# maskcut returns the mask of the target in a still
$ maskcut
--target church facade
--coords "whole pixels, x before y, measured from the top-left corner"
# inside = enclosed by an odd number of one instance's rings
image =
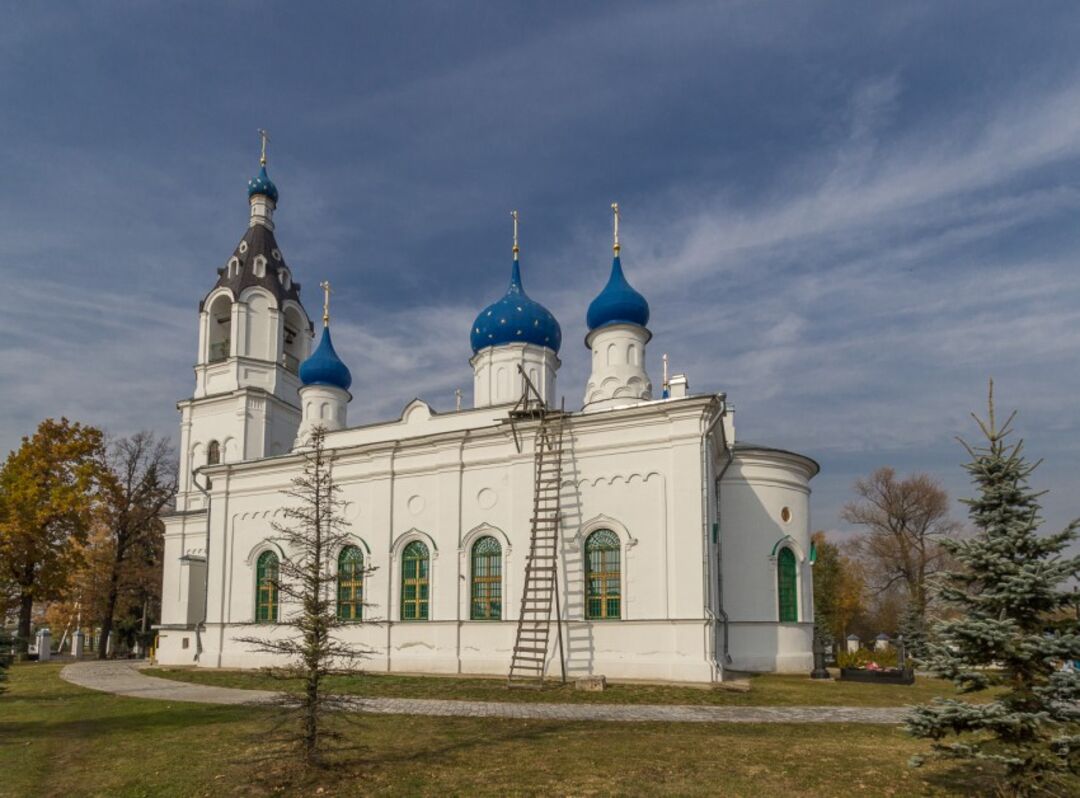
[[[318,338],[274,235],[274,215],[279,197],[264,160],[249,188],[250,226],[199,306],[195,393],[180,403],[180,480],[175,510],[165,517],[165,572],[156,658],[164,664],[238,668],[271,665],[271,656],[254,652],[237,638],[290,633],[281,623],[292,611],[273,586],[280,562],[289,556],[271,528],[291,500],[281,494],[304,467],[303,448],[315,426],[324,427],[351,540],[335,557],[342,635],[376,652],[363,666],[370,671],[506,675],[511,661],[529,552],[536,480],[533,455],[539,421],[511,416],[528,379],[547,406],[555,406],[562,330],[553,315],[524,291],[515,232],[509,287],[503,296],[480,312],[470,331],[474,406],[440,413],[419,399],[407,403],[398,419],[350,427],[351,373],[334,350],[326,308]],[[685,376],[672,377],[656,392],[646,369],[649,304],[627,281],[621,261],[616,206],[615,255],[606,284],[589,306],[583,328],[592,366],[580,408],[564,415],[556,569],[567,675],[712,683],[731,671],[801,672],[811,669],[813,551],[810,539],[809,483],[819,467],[804,455],[736,440],[733,410],[724,394],[691,394]],[[546,654],[548,674],[559,673],[559,650],[553,641]]]

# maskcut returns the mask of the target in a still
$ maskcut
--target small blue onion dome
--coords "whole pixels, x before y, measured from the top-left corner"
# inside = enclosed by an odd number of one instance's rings
[[[561,345],[561,328],[554,316],[542,305],[529,297],[522,287],[519,262],[516,257],[513,262],[511,280],[506,294],[500,299],[487,307],[477,316],[471,331],[471,344],[474,354],[487,347],[513,343],[526,343],[548,348],[557,353]]]
[[[338,356],[333,346],[328,325],[323,330],[322,336],[318,346],[312,354],[299,367],[299,377],[304,385],[329,385],[348,391],[351,385],[351,372]]]
[[[644,327],[649,322],[650,312],[648,304],[644,297],[629,285],[623,273],[620,257],[615,255],[609,280],[605,287],[589,306],[587,313],[587,324],[590,331],[604,326],[616,324],[632,324]]]
[[[265,164],[262,164],[258,175],[250,180],[248,184],[248,194],[249,198],[258,194],[264,195],[268,197],[276,203],[279,197],[278,190],[275,185],[269,177],[267,173]]]

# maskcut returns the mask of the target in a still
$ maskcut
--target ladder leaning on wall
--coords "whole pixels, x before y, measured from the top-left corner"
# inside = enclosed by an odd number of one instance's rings
[[[566,413],[563,409],[550,410],[519,364],[524,386],[522,397],[510,413],[515,442],[520,452],[521,445],[515,421],[519,420],[538,419],[534,456],[534,496],[530,542],[525,571],[525,578],[507,686],[542,687],[550,642],[551,614],[554,609],[558,653],[562,682],[566,681],[565,658],[562,639],[561,612],[558,584],[558,553],[561,500],[562,462]]]

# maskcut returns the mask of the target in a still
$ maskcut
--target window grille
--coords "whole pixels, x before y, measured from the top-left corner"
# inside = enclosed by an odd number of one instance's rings
[[[416,620],[427,620],[429,616],[429,556],[427,546],[419,541],[413,541],[406,546],[402,556],[401,619],[405,621]]]
[[[358,621],[362,619],[364,562],[362,552],[356,546],[346,546],[339,555],[338,562],[338,618],[343,621]]]
[[[257,561],[256,614],[256,621],[260,623],[271,623],[278,621],[279,601],[278,590],[279,568],[278,558],[272,551],[266,551],[260,555]]]
[[[586,559],[586,617],[590,619],[617,619],[621,617],[621,590],[620,545],[617,535],[610,530],[602,529],[594,532],[587,538],[585,547]]]
[[[797,597],[797,566],[795,556],[791,549],[785,547],[780,550],[777,560],[779,621],[783,623],[798,621]]]
[[[502,589],[501,574],[502,547],[494,537],[486,536],[479,539],[473,546],[472,553],[471,619],[476,620],[501,620]]]

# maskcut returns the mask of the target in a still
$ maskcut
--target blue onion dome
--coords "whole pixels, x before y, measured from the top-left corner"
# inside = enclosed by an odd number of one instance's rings
[[[511,279],[506,295],[480,312],[473,325],[471,333],[471,345],[474,353],[488,347],[514,343],[526,343],[548,348],[557,353],[561,345],[561,328],[554,316],[542,305],[529,297],[522,287],[519,262],[516,257],[513,262]]]
[[[318,346],[312,354],[299,367],[299,377],[304,385],[329,385],[348,391],[351,385],[351,372],[338,356],[333,346],[328,325],[324,326],[322,336]]]
[[[620,258],[617,254],[614,258],[610,277],[605,287],[589,306],[587,313],[587,324],[590,331],[604,326],[616,324],[632,324],[644,327],[649,322],[650,313],[648,304],[644,297],[629,285],[623,273]]]
[[[258,175],[250,180],[248,184],[248,194],[249,198],[255,195],[259,194],[267,196],[276,204],[279,196],[277,188],[268,175],[265,164],[262,164]]]

